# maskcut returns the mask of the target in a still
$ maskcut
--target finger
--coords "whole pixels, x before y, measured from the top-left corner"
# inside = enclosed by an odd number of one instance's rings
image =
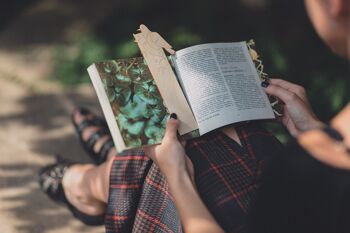
[[[280,86],[284,88],[293,91],[291,90],[296,90],[300,88],[301,86],[285,80],[281,79],[270,79],[270,83],[276,85]]]
[[[294,123],[293,122],[288,124],[287,123],[286,127],[289,132],[293,137],[297,137],[300,133],[300,132],[296,127]]]
[[[271,95],[273,95],[281,99],[285,104],[289,104],[294,102],[300,101],[299,96],[292,92],[284,88],[277,85],[271,83],[266,89],[265,87],[265,92]]]
[[[270,79],[270,82],[271,84],[279,86],[292,92],[299,96],[302,100],[307,101],[305,88],[301,86],[290,82],[282,79]]]
[[[179,125],[179,120],[178,122],[176,114],[172,113],[167,123],[165,135],[163,140],[166,139],[177,139],[177,132]]]
[[[296,127],[294,123],[290,117],[289,118],[288,113],[286,113],[286,117],[284,118],[283,118],[282,122],[288,130],[290,134],[294,137],[296,137],[298,135],[299,131]]]

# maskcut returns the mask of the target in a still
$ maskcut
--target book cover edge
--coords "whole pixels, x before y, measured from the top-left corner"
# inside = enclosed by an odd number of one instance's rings
[[[115,145],[118,153],[119,153],[129,148],[126,147],[126,146],[121,134],[111,107],[107,96],[102,84],[101,79],[99,73],[95,64],[91,64],[87,69],[88,72],[96,93],[98,97],[103,113],[104,114],[113,139]]]

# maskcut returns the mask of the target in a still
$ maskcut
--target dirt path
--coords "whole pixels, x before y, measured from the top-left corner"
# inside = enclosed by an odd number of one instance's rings
[[[67,1],[51,0],[39,2],[26,11],[5,30],[0,35],[0,232],[5,233],[24,232],[33,233],[50,232],[54,233],[85,232],[104,232],[104,227],[88,227],[75,220],[65,208],[54,203],[40,192],[37,181],[37,173],[40,167],[53,161],[53,154],[59,153],[76,161],[89,162],[81,147],[70,123],[70,113],[74,106],[87,106],[98,112],[99,108],[95,94],[90,85],[82,86],[76,89],[64,90],[57,84],[48,82],[47,77],[52,73],[51,57],[54,46],[63,41],[67,42],[79,32],[83,33],[92,25],[98,22],[108,10],[112,1],[100,1],[97,8],[94,1],[84,1],[84,8],[75,3],[80,1]]]
[[[65,208],[54,203],[45,196],[39,189],[37,181],[37,174],[40,167],[53,161],[53,153],[60,153],[65,157],[77,161],[88,162],[86,156],[79,146],[78,140],[75,136],[69,120],[69,114],[73,106],[83,104],[87,106],[97,106],[94,94],[90,88],[83,88],[70,92],[64,92],[52,89],[48,92],[32,93],[16,83],[0,78],[0,90],[2,94],[0,102],[0,139],[1,145],[0,168],[0,232],[8,233],[19,232],[103,232],[103,227],[95,228],[85,227],[72,217],[70,213]]]

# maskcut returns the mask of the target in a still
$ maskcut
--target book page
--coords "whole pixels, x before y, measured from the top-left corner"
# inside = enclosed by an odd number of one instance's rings
[[[260,86],[260,80],[255,67],[251,59],[245,42],[239,42],[237,43],[216,43],[193,46],[176,52],[173,58],[174,63],[182,85],[197,121],[201,135],[225,125],[242,121],[261,119],[268,119],[275,118],[267,96]]]

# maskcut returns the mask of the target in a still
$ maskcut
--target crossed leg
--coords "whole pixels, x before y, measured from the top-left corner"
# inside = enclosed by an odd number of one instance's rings
[[[106,204],[108,199],[109,177],[113,159],[110,159],[98,166],[91,164],[79,164],[71,166],[65,173],[63,178],[62,183],[67,200],[75,207],[82,212],[88,215],[97,216],[105,213],[106,208]]]
[[[66,170],[62,180],[63,189],[68,202],[80,211],[88,215],[95,216],[105,214],[106,206],[108,200],[109,178],[114,156],[117,154],[114,146],[108,152],[106,161],[99,165],[89,164],[75,164],[71,166]],[[101,126],[93,125],[89,125],[81,132],[81,136],[83,143],[88,141],[93,134],[101,129]],[[90,113],[86,113],[82,114],[78,109],[73,112],[73,121],[78,125],[85,120],[90,120],[97,116]],[[106,134],[100,138],[94,143],[93,148],[95,152],[99,151],[105,142],[109,139],[110,135]]]
[[[107,157],[107,161],[99,165],[89,164],[75,164],[68,168],[63,177],[62,183],[67,200],[76,208],[80,211],[88,215],[95,216],[105,213],[108,198],[110,173],[113,159],[116,154],[116,150],[114,146],[108,153]],[[82,141],[87,141],[95,131],[101,130],[99,126],[89,126],[81,132]],[[73,120],[78,124],[84,120],[96,117],[92,114],[80,114],[78,110],[73,113]],[[237,134],[233,127],[228,127],[223,129],[223,132],[234,140],[240,142]],[[105,135],[95,142],[93,149],[98,152],[110,135]]]
[[[114,159],[116,155],[116,151],[114,147],[108,151],[107,160],[103,163],[99,165],[87,164],[76,164],[69,166],[69,168],[65,170],[62,180],[62,184],[65,196],[68,202],[81,212],[90,216],[100,216],[105,214],[108,200],[109,190],[110,175]],[[81,132],[81,137],[84,144],[93,134],[101,129],[101,126],[90,125]],[[93,145],[93,149],[96,153],[102,148],[105,141],[111,136],[107,134],[99,138]],[[223,130],[226,135],[240,144],[240,139],[237,134],[237,133],[233,127],[230,127]],[[74,121],[78,123],[84,120],[95,117],[93,114],[74,114]]]

